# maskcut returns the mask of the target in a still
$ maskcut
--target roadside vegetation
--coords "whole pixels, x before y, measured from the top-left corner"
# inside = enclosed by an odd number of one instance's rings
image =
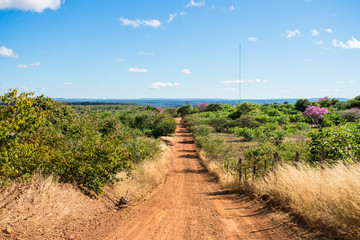
[[[270,202],[280,204],[284,209],[289,209],[310,226],[329,230],[335,237],[352,239],[360,237],[360,200],[357,193],[360,189],[359,161],[360,157],[360,96],[345,102],[340,102],[336,99],[322,98],[315,102],[300,98],[295,104],[270,104],[258,105],[245,102],[234,106],[219,104],[208,104],[204,103],[194,107],[186,105],[179,108],[178,113],[182,115],[184,123],[192,132],[205,164],[211,172],[215,173],[224,185],[255,194]],[[274,153],[278,156],[279,166],[274,168]],[[295,163],[295,158],[301,161]]]
[[[162,154],[167,151],[158,137],[174,134],[176,123],[172,116],[166,113],[160,108],[144,107],[136,105],[92,106],[78,105],[74,108],[43,96],[34,97],[31,93],[24,93],[18,94],[16,88],[0,97],[0,226],[2,231],[5,226],[34,222],[34,225],[55,227],[59,224],[77,217],[91,219],[90,215],[99,210],[105,212],[104,205],[102,208],[89,197],[105,194],[115,201],[125,194],[126,190],[130,190],[130,195],[133,199],[142,197],[163,180],[168,164],[169,154]],[[87,209],[84,203],[89,204]]]

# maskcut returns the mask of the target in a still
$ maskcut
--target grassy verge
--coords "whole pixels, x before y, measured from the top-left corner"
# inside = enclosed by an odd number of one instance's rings
[[[101,196],[97,196],[89,197],[72,184],[55,182],[51,177],[44,179],[39,175],[35,175],[30,182],[24,183],[13,182],[6,186],[0,188],[0,230],[10,229],[12,233],[8,234],[0,231],[0,239],[10,239],[18,237],[32,238],[40,237],[46,239],[56,239],[68,236],[61,230],[76,223],[82,225],[86,224],[101,215],[113,210],[115,206],[107,197]],[[130,203],[135,202],[148,194],[159,184],[164,180],[170,164],[171,149],[164,144],[161,144],[163,152],[150,159],[149,159],[138,165],[129,178],[103,188],[104,194],[110,196],[114,200],[119,200],[129,189],[129,197]]]

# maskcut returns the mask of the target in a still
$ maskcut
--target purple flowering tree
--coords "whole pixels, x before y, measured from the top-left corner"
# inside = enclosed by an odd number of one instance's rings
[[[201,103],[197,105],[198,108],[201,113],[203,111],[207,108],[208,104],[209,103],[204,102],[205,103]]]
[[[309,104],[303,113],[302,112],[303,116],[304,116],[310,120],[314,123],[316,124],[319,123],[322,118],[327,114],[328,114],[328,110],[326,108],[322,108],[319,106],[311,106]]]
[[[342,115],[342,116],[346,121],[350,122],[354,122],[358,120],[359,118],[360,120],[360,111],[358,107],[354,107],[354,108],[349,109],[343,112]]]
[[[163,113],[163,111],[160,107],[156,107],[156,110],[162,113]]]

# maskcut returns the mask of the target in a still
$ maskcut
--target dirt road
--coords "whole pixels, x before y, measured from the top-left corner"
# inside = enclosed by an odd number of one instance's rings
[[[278,239],[292,239],[288,230],[282,225],[273,221],[268,215],[268,210],[260,207],[246,197],[224,190],[204,168],[201,164],[196,152],[192,137],[185,127],[178,122],[174,150],[170,172],[164,185],[145,202],[140,205],[136,210],[125,219],[108,235],[106,239],[154,239],[158,240],[163,239]]]

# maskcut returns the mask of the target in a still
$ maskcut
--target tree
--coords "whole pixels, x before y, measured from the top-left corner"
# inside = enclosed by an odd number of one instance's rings
[[[301,112],[304,112],[308,105],[310,105],[310,101],[307,99],[298,99],[295,104],[295,109]]]

